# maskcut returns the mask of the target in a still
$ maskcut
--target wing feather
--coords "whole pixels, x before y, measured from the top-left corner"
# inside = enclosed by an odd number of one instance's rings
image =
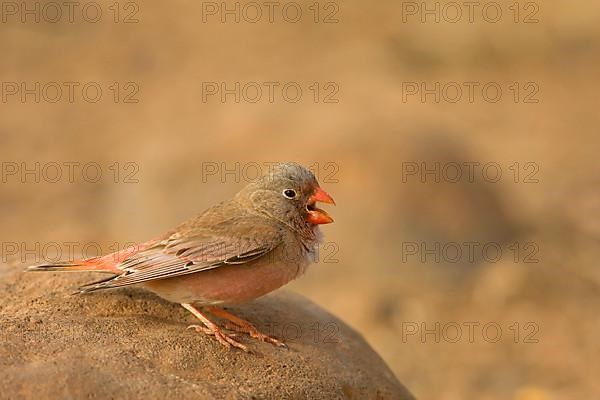
[[[124,273],[99,283],[84,286],[80,289],[85,292],[101,289],[125,286],[152,280],[170,278],[204,271],[228,265],[244,264],[264,256],[275,248],[282,242],[283,234],[279,227],[262,217],[251,214],[243,214],[238,218],[219,218],[219,213],[226,213],[227,209],[221,205],[225,210],[211,209],[190,222],[184,224],[151,247],[129,257],[122,261],[118,266]]]

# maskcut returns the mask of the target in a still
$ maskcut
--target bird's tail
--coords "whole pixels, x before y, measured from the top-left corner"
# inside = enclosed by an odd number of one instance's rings
[[[115,262],[110,262],[113,255],[112,254],[102,257],[97,257],[85,259],[80,259],[68,261],[62,261],[49,263],[45,263],[34,265],[27,267],[26,271],[92,271],[118,273],[120,272],[116,267]]]
[[[126,259],[156,244],[157,240],[152,240],[147,242],[129,247],[111,254],[102,256],[89,258],[38,264],[28,267],[25,271],[86,271],[109,272],[115,274],[120,274],[123,272],[119,267],[120,263]]]

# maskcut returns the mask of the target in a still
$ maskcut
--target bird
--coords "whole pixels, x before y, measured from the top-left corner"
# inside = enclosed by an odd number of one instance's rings
[[[314,174],[300,164],[290,162],[277,164],[261,177],[249,183],[230,199],[213,206],[154,239],[102,256],[28,266],[27,271],[90,271],[111,273],[111,277],[83,285],[75,293],[80,294],[134,285],[150,291],[171,302],[180,304],[201,322],[187,327],[211,336],[224,346],[250,352],[247,346],[235,339],[239,332],[257,340],[286,348],[285,342],[261,332],[251,323],[227,311],[222,307],[251,301],[275,290],[304,274],[307,268],[316,258],[316,251],[323,238],[319,225],[333,223],[333,218],[325,211],[316,206],[317,202],[336,205],[334,199],[321,188]],[[224,329],[209,317],[209,313],[225,321]]]

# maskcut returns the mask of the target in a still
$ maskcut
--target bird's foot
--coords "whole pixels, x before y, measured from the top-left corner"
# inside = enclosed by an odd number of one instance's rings
[[[251,337],[260,341],[270,343],[279,347],[283,347],[287,348],[287,345],[283,342],[275,338],[260,332],[253,324],[222,309],[215,307],[208,307],[209,311],[213,314],[228,321],[224,325],[225,328],[238,332],[247,334]]]
[[[191,325],[186,328],[190,329],[194,329],[199,332],[209,335],[213,335],[221,344],[228,348],[232,346],[240,349],[246,352],[249,352],[249,349],[244,345],[233,339],[234,335],[225,333],[219,328],[213,329],[200,325]]]
[[[215,324],[194,307],[190,304],[184,303],[181,305],[196,316],[204,325],[191,325],[187,328],[192,328],[199,332],[209,335],[214,335],[218,342],[228,348],[234,347],[242,350],[246,352],[250,352],[246,346],[233,339],[234,335],[225,333]]]

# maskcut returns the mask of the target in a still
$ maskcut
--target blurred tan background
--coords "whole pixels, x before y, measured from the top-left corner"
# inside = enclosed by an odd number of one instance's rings
[[[322,250],[321,262],[291,286],[342,318],[363,334],[408,388],[421,399],[509,399],[530,400],[594,398],[600,394],[600,343],[598,243],[600,238],[598,76],[600,6],[590,1],[518,2],[518,17],[512,1],[496,2],[503,12],[496,24],[482,16],[483,1],[469,22],[466,7],[459,22],[446,2],[439,3],[439,23],[422,9],[434,9],[435,3],[384,1],[373,3],[346,0],[320,4],[317,24],[313,2],[296,2],[304,12],[297,23],[287,22],[277,7],[272,24],[265,15],[256,23],[207,13],[221,3],[140,1],[118,3],[119,16],[109,2],[98,2],[104,13],[96,24],[84,20],[79,6],[71,24],[66,14],[55,24],[4,9],[0,26],[0,74],[3,83],[0,107],[0,158],[3,174],[0,189],[2,261],[15,266],[32,261],[47,243],[57,243],[66,256],[69,241],[79,253],[86,243],[98,243],[104,252],[152,237],[237,191],[245,182],[248,163],[295,161],[315,168],[323,186],[339,203],[331,212],[337,222],[323,228],[329,247]],[[266,87],[259,102],[242,100],[203,93],[203,82],[225,82],[230,88],[252,82],[294,83],[302,88],[303,96],[296,104],[286,101],[278,88],[271,103]],[[406,168],[460,165],[493,163],[503,174],[496,183],[477,166],[473,180],[465,175],[455,183],[450,168],[436,183],[433,175],[406,175]],[[455,103],[451,85],[436,103],[434,96],[409,95],[407,89],[424,82],[431,89],[455,81],[466,90]],[[472,260],[464,253],[457,260],[440,249],[456,243],[466,252],[465,241],[478,243]],[[94,103],[83,98],[81,88],[89,81],[102,88],[102,98]],[[480,87],[491,82],[503,90],[497,103],[484,99]],[[205,175],[207,165],[239,170],[238,176]],[[481,248],[488,243],[503,250],[498,260],[482,256]],[[97,162],[103,176],[93,184],[94,169],[82,174],[81,165]],[[473,101],[469,101],[464,82],[478,82]],[[21,99],[23,82],[40,96],[39,104],[31,93]],[[61,165],[62,177],[53,183],[52,162]],[[51,81],[63,87],[62,97],[54,104],[55,93]],[[78,82],[70,103],[65,82]],[[78,163],[71,183],[65,163]],[[40,162],[40,172],[22,175],[24,167],[32,169]],[[334,87],[336,103],[323,102]],[[338,23],[324,23],[327,15]],[[315,103],[315,81],[320,93]],[[471,341],[468,324],[475,330]]]

